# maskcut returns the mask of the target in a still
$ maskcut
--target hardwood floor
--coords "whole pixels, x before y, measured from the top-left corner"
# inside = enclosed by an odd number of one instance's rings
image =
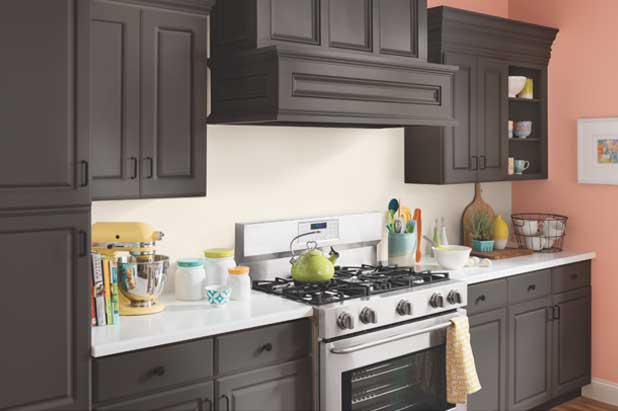
[[[618,407],[582,397],[580,397],[573,400],[551,409],[550,411],[618,411]]]

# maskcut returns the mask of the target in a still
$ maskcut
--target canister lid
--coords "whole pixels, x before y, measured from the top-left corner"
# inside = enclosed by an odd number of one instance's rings
[[[183,259],[179,259],[176,264],[180,267],[198,267],[203,266],[204,262],[202,259],[190,258],[187,258]]]
[[[211,249],[207,249],[204,253],[205,257],[210,258],[220,258],[233,257],[234,255],[234,249],[222,248],[215,248]]]
[[[246,266],[236,266],[238,267],[233,267],[228,269],[228,273],[231,275],[237,275],[248,274],[250,270],[250,268]]]

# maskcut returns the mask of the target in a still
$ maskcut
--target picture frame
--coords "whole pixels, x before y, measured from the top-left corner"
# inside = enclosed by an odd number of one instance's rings
[[[583,118],[577,120],[578,140],[578,183],[585,184],[599,184],[618,185],[618,117],[610,117],[608,118]]]

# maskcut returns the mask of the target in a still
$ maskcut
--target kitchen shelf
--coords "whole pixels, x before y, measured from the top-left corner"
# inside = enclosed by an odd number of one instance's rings
[[[531,180],[546,179],[546,177],[541,173],[526,173],[524,174],[517,174],[509,175],[507,176],[507,180],[517,181],[522,180]]]
[[[531,99],[525,98],[512,98],[510,97],[508,98],[509,102],[516,102],[535,103],[540,103],[541,101],[540,99],[536,98]]]
[[[538,142],[543,141],[539,138],[509,138],[509,142]]]

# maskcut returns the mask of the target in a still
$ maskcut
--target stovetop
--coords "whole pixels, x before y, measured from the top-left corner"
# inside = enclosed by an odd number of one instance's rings
[[[318,306],[397,290],[408,289],[424,285],[438,283],[449,280],[449,274],[445,272],[432,272],[428,271],[416,272],[413,267],[399,267],[391,265],[379,265],[375,266],[363,264],[359,266],[335,266],[335,274],[332,280],[324,283],[304,283],[295,281],[290,278],[284,278],[278,277],[272,280],[253,281],[253,289],[284,297],[296,301]]]

